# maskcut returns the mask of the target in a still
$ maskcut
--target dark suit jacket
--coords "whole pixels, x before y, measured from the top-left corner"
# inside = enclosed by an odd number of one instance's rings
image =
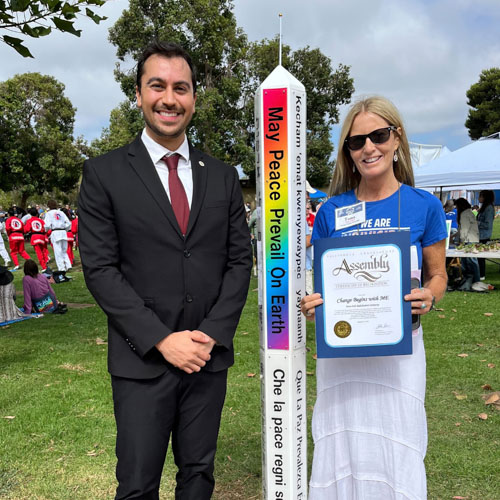
[[[183,239],[169,200],[146,148],[139,135],[131,144],[85,162],[78,207],[79,215],[79,246],[87,286],[108,317],[108,367],[111,375],[142,379],[153,378],[165,372],[168,364],[154,345],[172,332],[199,329],[217,341],[205,370],[218,371],[233,365],[234,357],[232,341],[247,294],[252,259],[249,235],[237,170],[191,147],[190,156],[193,175],[193,196],[187,233]]]

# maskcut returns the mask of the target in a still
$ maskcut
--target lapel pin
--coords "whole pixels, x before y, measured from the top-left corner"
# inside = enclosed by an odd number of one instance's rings
[[[204,162],[200,160],[199,163],[200,166],[205,166]]]

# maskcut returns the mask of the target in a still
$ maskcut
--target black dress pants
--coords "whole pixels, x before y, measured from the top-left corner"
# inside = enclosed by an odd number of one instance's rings
[[[176,500],[207,500],[211,498],[215,482],[213,475],[215,454],[221,415],[226,393],[227,369],[219,372],[201,372],[189,374],[170,366],[166,373],[156,379],[138,380],[112,376],[112,384],[115,416],[117,428],[116,455],[118,459],[116,473],[118,484],[115,500],[139,499],[144,500],[158,500],[161,476],[170,437],[172,434],[172,448],[178,471],[176,477],[177,484],[175,495]]]

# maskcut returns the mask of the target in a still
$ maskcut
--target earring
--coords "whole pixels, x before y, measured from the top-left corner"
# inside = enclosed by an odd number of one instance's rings
[[[398,162],[398,156],[397,151],[394,152],[394,156],[393,158],[394,162]]]
[[[355,168],[355,165],[353,165],[352,170],[354,174],[356,170]]]

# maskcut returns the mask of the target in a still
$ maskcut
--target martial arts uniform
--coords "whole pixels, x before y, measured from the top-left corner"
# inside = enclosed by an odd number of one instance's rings
[[[67,253],[72,267],[74,261],[73,246],[74,240],[75,240],[73,232],[70,230],[71,231],[67,231]]]
[[[24,228],[22,220],[15,216],[7,218],[5,228],[9,238],[10,254],[15,267],[17,268],[19,266],[18,255],[19,254],[26,260],[30,259],[29,254],[25,251],[24,244]]]
[[[31,217],[27,222],[24,228],[24,233],[31,233],[31,237],[30,242],[35,251],[42,270],[45,270],[48,262],[48,253],[46,235],[44,222],[39,217]]]
[[[2,222],[0,222],[0,256],[2,257],[4,261],[4,265],[7,266],[10,264],[11,260],[9,255],[5,247],[5,243],[1,233],[4,232],[5,234],[5,224]]]
[[[50,239],[53,247],[56,264],[59,271],[64,272],[72,267],[70,260],[67,253],[67,231],[71,228],[71,224],[68,218],[61,210],[54,209],[47,212],[45,216],[45,226],[46,230],[51,230]]]

